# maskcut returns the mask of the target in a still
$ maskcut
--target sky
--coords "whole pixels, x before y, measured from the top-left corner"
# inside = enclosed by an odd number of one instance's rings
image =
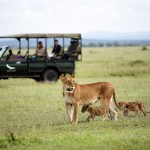
[[[23,33],[82,33],[82,34],[99,31],[116,32],[135,32],[150,31],[150,0],[0,0],[0,20],[1,24],[0,35],[5,35]]]

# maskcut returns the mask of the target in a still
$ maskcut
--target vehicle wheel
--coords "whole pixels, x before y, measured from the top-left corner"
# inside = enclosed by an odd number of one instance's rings
[[[59,74],[54,70],[48,69],[50,70],[46,70],[43,74],[43,80],[47,82],[56,82],[58,80],[59,76]]]

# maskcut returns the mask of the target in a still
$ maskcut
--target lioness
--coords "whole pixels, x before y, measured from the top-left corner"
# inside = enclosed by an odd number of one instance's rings
[[[123,109],[124,109],[124,116],[128,116],[129,112],[130,111],[134,111],[135,113],[134,117],[135,116],[138,114],[138,110],[142,111],[145,117],[147,112],[148,113],[150,113],[150,111],[148,112],[145,110],[145,107],[143,103],[138,101],[134,102],[118,102],[118,106]]]
[[[115,109],[113,107],[113,99],[118,108],[120,109],[115,99],[115,90],[112,84],[111,84],[107,82],[100,82],[89,84],[80,85],[75,82],[74,77],[75,76],[61,76],[60,78],[62,82],[63,88],[63,94],[65,102],[66,109],[69,120],[72,124],[77,124],[78,117],[78,113],[79,105],[83,105],[88,104],[86,105],[94,104],[96,101],[101,100],[103,108],[103,120],[104,120],[108,117],[107,112],[108,108],[110,109],[113,115],[114,120],[116,121],[117,119],[117,113]],[[73,108],[74,105],[74,110]]]
[[[91,114],[87,117],[86,121],[89,122],[92,117],[93,121],[94,121],[95,116],[99,116],[103,115],[103,109],[99,106],[93,106],[87,105],[83,105],[81,111],[82,113],[86,112],[86,111],[90,113]],[[111,110],[108,110],[108,116],[111,120],[112,119],[111,114],[109,111]]]

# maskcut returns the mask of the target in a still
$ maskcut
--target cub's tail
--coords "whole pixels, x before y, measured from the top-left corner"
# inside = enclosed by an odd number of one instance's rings
[[[141,111],[143,107],[145,109],[145,107],[143,103],[139,101],[137,101],[137,102],[139,106],[139,107]],[[150,111],[147,111],[145,110],[145,113],[150,113]]]

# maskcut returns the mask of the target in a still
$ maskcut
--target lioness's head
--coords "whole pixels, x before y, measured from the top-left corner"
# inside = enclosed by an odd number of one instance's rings
[[[83,105],[81,111],[82,113],[86,112],[89,107],[89,105]]]
[[[73,92],[75,88],[75,84],[74,77],[73,75],[71,76],[60,76],[60,78],[62,82],[64,90],[68,93],[73,93]]]

